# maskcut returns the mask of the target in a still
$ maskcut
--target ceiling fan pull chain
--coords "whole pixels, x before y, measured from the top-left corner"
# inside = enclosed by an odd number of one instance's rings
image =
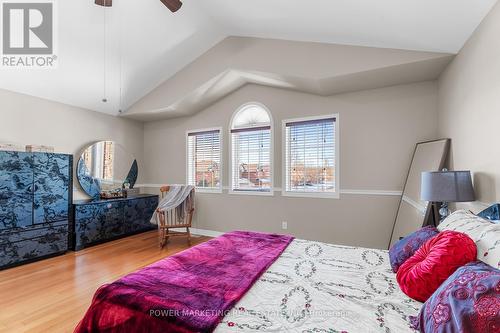
[[[104,7],[103,10],[104,11],[103,16],[103,68],[103,97],[102,102],[106,103],[107,102],[106,89],[106,83],[107,75],[106,77],[107,66],[106,62],[107,54],[106,45],[107,47],[106,30],[106,7]],[[104,2],[106,5],[106,0]]]
[[[119,21],[119,29],[118,33],[119,53],[119,108],[118,112],[122,114],[122,110],[123,96],[122,98],[123,90],[123,63],[122,42],[122,12],[120,9],[120,5],[118,9]]]

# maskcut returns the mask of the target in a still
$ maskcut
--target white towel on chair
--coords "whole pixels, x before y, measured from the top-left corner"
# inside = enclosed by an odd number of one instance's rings
[[[164,198],[160,202],[157,210],[155,210],[154,214],[151,220],[152,224],[159,224],[158,210],[162,212],[169,212],[176,209],[176,216],[183,219],[186,215],[186,210],[194,208],[194,191],[195,187],[191,185],[172,185]],[[188,202],[191,205],[187,205]]]

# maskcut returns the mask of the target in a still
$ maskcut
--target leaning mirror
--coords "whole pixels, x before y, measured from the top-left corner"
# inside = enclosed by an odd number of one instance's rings
[[[432,216],[431,205],[421,199],[421,176],[423,172],[434,171],[440,171],[444,166],[448,154],[450,143],[449,139],[438,140],[418,143],[415,149],[398,210],[391,237],[389,248],[401,238],[406,236],[417,230],[423,226],[435,222],[430,220]]]
[[[120,145],[112,141],[101,141],[90,146],[85,149],[79,159],[77,169],[77,178],[83,190],[91,197],[97,199],[111,193],[119,193],[123,189],[132,189],[137,179],[138,172],[138,168],[136,160],[133,155],[129,153]]]

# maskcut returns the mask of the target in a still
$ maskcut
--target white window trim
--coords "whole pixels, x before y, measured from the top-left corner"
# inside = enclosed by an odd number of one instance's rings
[[[282,196],[289,197],[317,198],[334,199],[340,199],[340,166],[339,162],[340,150],[340,140],[339,129],[340,117],[338,113],[334,114],[307,117],[286,119],[282,120]],[[309,192],[287,191],[286,182],[287,175],[286,164],[286,152],[287,148],[286,141],[286,124],[290,122],[295,122],[317,120],[328,119],[331,118],[336,118],[335,125],[335,192],[328,193],[322,192]]]
[[[223,193],[224,166],[223,159],[224,154],[223,150],[224,144],[223,145],[224,140],[223,129],[222,127],[214,127],[210,128],[198,129],[191,130],[187,130],[185,135],[186,147],[186,184],[188,184],[189,180],[189,134],[219,130],[220,140],[220,183],[219,187],[214,189],[202,188],[196,187],[196,193],[206,193],[219,194]]]
[[[229,159],[230,169],[230,177],[228,194],[240,195],[261,196],[274,196],[274,129],[274,123],[273,116],[269,109],[263,104],[258,102],[249,102],[240,106],[233,114],[230,120],[228,133],[229,135],[229,148],[230,154]],[[236,115],[242,110],[251,105],[255,105],[260,107],[264,109],[268,114],[270,118],[270,125],[271,129],[270,138],[270,160],[271,180],[271,184],[270,191],[266,192],[256,191],[246,190],[248,191],[235,191],[233,181],[233,158],[232,153],[233,149],[232,134],[231,132],[233,128],[232,127],[233,121]]]

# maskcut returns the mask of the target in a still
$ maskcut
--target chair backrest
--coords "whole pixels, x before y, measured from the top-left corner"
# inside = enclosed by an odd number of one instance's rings
[[[194,211],[194,203],[191,196],[194,195],[195,189],[193,189],[191,194],[189,198],[191,198],[189,202],[188,211],[186,211],[187,215],[182,219],[178,219],[178,215],[175,213],[170,213],[170,214],[162,212],[158,209],[157,211],[160,215],[159,222],[159,226],[163,228],[189,227],[191,227],[192,220]],[[172,188],[170,185],[165,185],[160,188],[161,198],[163,199]]]
[[[162,200],[165,196],[170,190],[170,186],[166,185],[167,186],[162,186],[160,189],[161,196]]]

